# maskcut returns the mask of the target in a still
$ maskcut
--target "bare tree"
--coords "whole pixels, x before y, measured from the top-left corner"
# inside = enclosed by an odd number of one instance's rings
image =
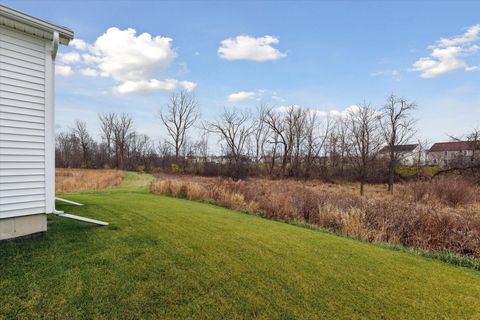
[[[244,168],[243,163],[244,161],[247,141],[253,131],[254,125],[251,120],[251,115],[247,112],[234,109],[227,109],[225,108],[216,121],[206,123],[205,127],[211,132],[218,135],[225,145],[226,149],[226,157],[230,160],[232,167],[230,171],[231,177],[235,179],[241,178],[244,174]]]
[[[286,119],[289,132],[291,137],[292,145],[290,175],[298,177],[301,173],[302,155],[303,151],[302,146],[303,148],[306,136],[306,129],[308,120],[308,116],[311,112],[309,110],[299,107],[292,107],[288,110]]]
[[[343,116],[335,120],[330,131],[329,144],[329,152],[331,164],[332,167],[340,177],[345,178],[345,169],[347,162],[347,158],[350,142],[348,138],[348,129],[346,124],[346,120]]]
[[[305,168],[304,177],[306,178],[310,177],[311,172],[314,162],[315,158],[317,158],[319,149],[318,146],[318,136],[316,133],[316,129],[318,126],[318,122],[317,113],[313,112],[310,112],[307,118],[305,129],[305,139],[306,145],[305,147],[306,151],[304,156]]]
[[[467,140],[471,145],[472,146],[471,163],[473,164],[476,162],[480,163],[479,155],[476,153],[480,151],[480,128],[478,128],[478,127],[473,129],[471,133],[467,135]]]
[[[416,109],[416,104],[402,97],[398,97],[392,94],[386,99],[388,100],[381,110],[383,114],[382,120],[380,123],[384,140],[387,145],[389,155],[388,164],[388,191],[393,193],[394,181],[394,174],[400,162],[400,154],[398,146],[408,143],[412,138],[415,133],[415,120],[412,116],[412,112]]]
[[[364,185],[366,181],[367,174],[371,168],[371,165],[381,144],[381,138],[379,132],[379,125],[380,117],[379,112],[374,109],[368,104],[365,103],[357,108],[349,111],[347,115],[346,124],[351,142],[351,148],[348,149],[349,157],[356,169],[360,180],[360,195],[364,196]]]
[[[294,140],[292,123],[293,121],[295,111],[295,107],[291,105],[286,112],[280,112],[274,109],[269,109],[265,114],[263,120],[268,126],[272,132],[272,134],[274,137],[275,144],[279,144],[283,146],[282,163],[282,175],[286,174],[287,165],[288,165],[293,145]]]
[[[113,133],[115,149],[116,160],[116,164],[117,168],[124,169],[125,167],[125,160],[128,147],[129,138],[133,131],[133,119],[127,114],[122,114],[115,118],[113,129]]]
[[[264,119],[267,111],[267,106],[263,104],[257,106],[255,123],[255,127],[253,133],[254,140],[255,144],[254,156],[255,164],[258,165],[263,158],[264,160],[265,152],[265,145],[267,141],[269,133],[269,127],[265,123]]]
[[[75,145],[74,141],[78,141],[71,133],[62,132],[56,135],[56,150],[55,155],[56,159],[56,163],[55,163],[57,167],[64,167],[68,168],[72,166],[73,162],[73,159],[75,155]]]
[[[91,148],[93,144],[93,140],[90,135],[86,126],[86,122],[78,120],[76,120],[72,129],[73,134],[78,140],[81,148],[82,154],[82,162],[84,167],[88,167],[89,165],[90,154]]]
[[[194,95],[188,91],[182,90],[182,91],[174,93],[170,97],[169,103],[167,105],[166,110],[160,112],[160,118],[166,129],[171,141],[166,141],[174,148],[176,161],[178,161],[180,153],[185,143],[188,130],[193,126],[200,116],[198,109],[198,105]]]
[[[320,158],[321,151],[324,151],[323,163],[323,167],[327,168],[327,155],[331,155],[335,153],[328,149],[327,142],[328,144],[328,139],[332,137],[332,132],[334,123],[329,113],[325,118],[319,118],[317,112],[309,111],[306,123],[306,139],[305,137],[306,145],[306,149],[304,157],[305,165],[305,177],[308,178],[311,173],[311,168],[313,167],[315,160]]]
[[[110,164],[112,153],[112,148],[114,133],[114,126],[116,118],[117,117],[115,113],[111,112],[109,113],[105,113],[99,114],[100,125],[101,133],[101,137],[104,141],[106,146],[106,163]]]

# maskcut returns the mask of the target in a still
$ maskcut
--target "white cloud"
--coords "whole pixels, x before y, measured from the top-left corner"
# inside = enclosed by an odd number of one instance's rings
[[[468,68],[467,66],[465,70],[468,71],[480,71],[480,66],[469,66]]]
[[[89,46],[85,41],[78,39],[74,39],[68,44],[79,50],[83,51],[87,50],[88,46]]]
[[[256,94],[255,92],[251,92],[241,91],[239,92],[230,94],[228,97],[228,101],[234,103],[236,103],[244,101],[255,96]]]
[[[58,75],[66,77],[71,76],[73,73],[73,71],[71,67],[70,66],[56,65],[55,68],[55,74]]]
[[[279,39],[276,37],[267,35],[263,37],[256,38],[246,35],[240,35],[234,38],[229,38],[222,41],[218,50],[218,53],[221,58],[229,60],[247,60],[262,61],[277,60],[286,57],[286,54],[271,46],[279,43]]]
[[[480,23],[467,29],[467,31],[462,35],[449,38],[443,38],[437,41],[435,45],[428,47],[432,50],[429,57],[421,57],[413,64],[411,70],[421,72],[420,76],[424,78],[431,78],[457,70],[471,71],[476,70],[479,66],[471,66],[465,61],[465,57],[479,51],[480,47],[474,43],[480,40]]]
[[[75,63],[80,62],[81,58],[80,54],[77,52],[70,52],[63,54],[59,54],[59,58],[61,62],[68,64],[72,64]]]
[[[443,47],[457,46],[460,45],[468,44],[475,41],[480,40],[480,24],[476,24],[468,29],[467,30],[463,35],[454,37],[452,38],[443,38],[438,41],[437,40],[437,45]]]
[[[277,94],[277,92],[267,89],[258,89],[254,91],[241,91],[230,94],[227,97],[228,102],[233,103],[238,103],[249,100],[253,99],[261,104],[275,101],[277,103],[285,101],[284,99]]]
[[[188,81],[181,81],[174,79],[167,79],[163,80],[151,79],[152,80],[127,81],[118,86],[114,88],[114,92],[118,94],[137,93],[145,93],[157,91],[162,90],[170,91],[175,89],[180,88],[190,91],[194,89],[197,85],[195,83]]]
[[[82,75],[90,77],[95,77],[99,76],[99,72],[96,70],[92,68],[84,68],[86,69],[81,69],[80,72]]]
[[[101,62],[101,60],[100,58],[90,54],[86,53],[85,53],[81,55],[84,63],[88,64],[93,65],[97,64]]]
[[[118,81],[137,81],[150,79],[156,75],[161,74],[170,64],[176,55],[171,46],[172,39],[158,36],[154,37],[147,33],[143,33],[137,36],[134,29],[121,30],[114,27],[108,29],[105,33],[96,40],[92,50],[95,61],[102,74],[109,76]]]
[[[151,92],[163,90],[173,90],[177,88],[184,88],[188,90],[195,88],[196,84],[192,82],[165,78],[165,72],[170,66],[177,55],[172,46],[172,39],[167,37],[153,36],[147,33],[137,34],[136,30],[130,28],[123,30],[112,26],[92,44],[76,39],[71,42],[72,46],[83,53],[74,52],[63,55],[62,58],[67,59],[66,63],[78,63],[81,67],[80,71],[82,75],[94,77],[98,76],[111,78],[117,83],[113,90],[117,94]],[[180,71],[185,71],[186,65]]]

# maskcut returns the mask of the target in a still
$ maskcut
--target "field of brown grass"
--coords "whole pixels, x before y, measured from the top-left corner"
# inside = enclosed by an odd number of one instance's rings
[[[365,197],[358,196],[358,184],[328,184],[317,181],[308,181],[253,179],[246,181],[234,181],[216,178],[162,176],[152,183],[151,192],[194,200],[214,201],[224,207],[250,212],[271,219],[316,225],[339,234],[370,242],[394,244],[424,250],[455,253],[476,258],[480,257],[480,188],[459,177],[443,177],[430,181],[411,182],[397,185],[394,195],[387,194],[385,185],[368,185]]]
[[[123,179],[123,172],[119,170],[103,169],[74,169],[56,168],[56,192],[73,192],[85,190],[96,190],[109,188],[120,184]]]

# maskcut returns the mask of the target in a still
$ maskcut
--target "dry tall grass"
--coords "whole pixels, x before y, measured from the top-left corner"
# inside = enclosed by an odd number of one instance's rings
[[[218,179],[194,179],[194,181],[181,181],[169,179],[158,179],[151,184],[151,192],[195,200],[213,200],[225,207],[254,213],[271,219],[303,222],[320,226],[341,234],[371,242],[392,243],[415,248],[438,251],[446,251],[480,258],[480,188],[460,178],[454,177],[445,177],[427,182],[410,183],[398,186],[397,191],[394,196],[379,192],[379,187],[370,187],[370,193],[365,197],[360,197],[350,185],[331,185],[319,183],[292,181],[287,180],[279,181],[264,180],[234,181]]]
[[[123,180],[123,172],[119,170],[101,169],[72,169],[56,168],[56,192],[72,192],[86,190],[106,189],[120,184]]]

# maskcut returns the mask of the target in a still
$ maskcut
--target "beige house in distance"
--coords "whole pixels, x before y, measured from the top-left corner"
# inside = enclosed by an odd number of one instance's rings
[[[423,163],[425,158],[424,153],[420,148],[419,144],[407,144],[403,145],[396,145],[394,148],[394,152],[397,154],[400,164],[406,166],[412,166],[418,162]],[[390,155],[390,146],[384,146],[379,152],[379,157],[383,159],[389,159]]]
[[[431,148],[427,151],[427,164],[433,165],[446,166],[456,164],[466,164],[469,162],[480,159],[480,147],[471,141],[455,141],[451,142],[442,142],[433,144]],[[475,152],[475,159],[474,156],[474,149],[476,149]]]

